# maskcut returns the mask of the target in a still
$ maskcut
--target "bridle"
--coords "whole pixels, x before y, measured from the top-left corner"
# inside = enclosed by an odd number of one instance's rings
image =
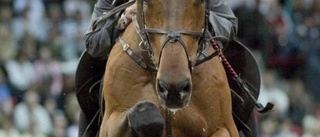
[[[139,45],[142,50],[141,51],[142,55],[142,59],[137,59],[139,55],[132,55],[131,50],[130,52],[131,56],[139,65],[156,75],[158,66],[151,60],[154,58],[154,54],[149,38],[149,34],[157,34],[166,35],[166,38],[162,44],[160,51],[159,62],[160,62],[162,50],[168,43],[173,43],[178,42],[183,48],[185,52],[188,59],[188,66],[191,73],[195,66],[200,64],[218,55],[219,55],[220,50],[216,50],[215,52],[208,56],[205,51],[205,43],[206,37],[209,33],[208,29],[209,11],[209,0],[198,0],[202,2],[206,2],[205,17],[205,22],[204,27],[202,31],[184,30],[168,30],[152,28],[148,28],[145,24],[145,15],[143,7],[144,7],[144,1],[140,0],[137,4],[141,9],[138,10],[137,16],[140,16],[139,20],[133,18],[133,21],[136,31],[140,37],[141,41]],[[187,46],[181,37],[182,35],[196,36],[200,38],[198,42],[197,58],[193,64],[189,57],[187,50]],[[128,46],[120,37],[119,39],[120,43],[127,52]],[[153,62],[151,64],[145,62]]]

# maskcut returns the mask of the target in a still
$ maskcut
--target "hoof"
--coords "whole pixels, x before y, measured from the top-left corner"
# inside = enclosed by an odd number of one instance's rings
[[[128,115],[129,126],[131,129],[131,136],[134,137],[161,137],[162,135],[163,130],[164,126],[164,120],[159,111],[157,107],[153,104],[149,102],[138,102],[131,110],[129,114]]]

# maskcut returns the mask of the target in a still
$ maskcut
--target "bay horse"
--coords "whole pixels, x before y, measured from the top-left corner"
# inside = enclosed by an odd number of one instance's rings
[[[102,93],[104,110],[99,136],[104,137],[161,137],[165,136],[182,137],[238,137],[239,134],[232,116],[232,105],[231,94],[224,68],[219,58],[215,56],[220,52],[210,46],[206,46],[208,42],[203,39],[205,33],[207,29],[207,21],[209,0],[136,0],[137,10],[136,17],[119,38],[110,53],[103,79]],[[200,53],[209,53],[213,56],[204,60],[199,59]]]

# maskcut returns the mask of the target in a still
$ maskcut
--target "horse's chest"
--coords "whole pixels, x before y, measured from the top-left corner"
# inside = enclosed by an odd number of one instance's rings
[[[203,117],[196,113],[181,112],[181,114],[177,114],[179,113],[178,111],[176,115],[175,113],[172,117],[172,122],[173,136],[180,137],[206,137],[208,134],[208,124],[206,120]]]

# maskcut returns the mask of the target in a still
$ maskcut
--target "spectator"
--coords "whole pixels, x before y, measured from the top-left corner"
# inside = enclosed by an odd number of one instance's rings
[[[263,82],[261,89],[259,99],[257,100],[263,104],[267,104],[265,103],[270,102],[274,103],[275,106],[273,110],[276,116],[276,120],[278,118],[282,119],[285,117],[286,117],[289,106],[289,100],[288,96],[285,91],[284,91],[278,87],[277,83],[279,83],[279,81],[276,81],[277,79],[275,72],[268,70],[267,70],[263,73],[263,77],[262,84]]]
[[[45,7],[42,1],[43,0],[14,0],[13,3],[13,10],[15,15],[16,15],[14,23],[15,25],[13,28],[16,35],[18,39],[21,39],[25,33],[28,33],[38,41],[43,41],[46,39],[47,33],[46,20],[45,11]]]
[[[13,59],[17,49],[15,40],[14,40],[10,30],[10,26],[6,24],[1,24],[0,22],[0,42],[1,40],[0,49],[0,58],[4,61],[8,61]]]
[[[63,15],[61,7],[55,4],[51,4],[49,7],[48,12],[48,16],[50,21],[48,36],[47,40],[42,44],[45,46],[49,46],[52,51],[53,57],[58,60],[61,61],[62,61],[62,54],[64,46],[63,42],[62,41],[63,39],[62,34],[61,25],[63,21]]]
[[[36,129],[36,124],[33,122],[31,122],[27,128],[27,130],[22,133],[21,136],[22,137],[46,137],[48,136],[43,133],[39,132],[40,131]]]
[[[304,116],[311,112],[313,104],[311,99],[306,90],[304,84],[301,80],[297,79],[294,80],[293,79],[290,85],[292,85],[289,90],[290,91],[288,94],[290,99],[289,102],[289,106],[288,115],[291,119],[293,123],[301,128],[302,128],[302,123]]]
[[[71,117],[71,123],[67,130],[67,137],[77,137],[78,135],[79,127],[78,129],[79,125],[79,121],[80,111],[79,109],[78,111],[74,113],[73,117]]]
[[[64,45],[69,45],[67,46],[63,46],[63,47],[62,51],[64,60],[70,61],[75,59],[77,60],[84,49],[85,48],[83,40],[83,35],[86,31],[87,30],[87,26],[89,26],[90,16],[91,18],[90,6],[87,1],[81,0],[66,0],[64,3],[64,11],[66,11],[66,18],[61,26],[62,28],[62,35],[64,39],[63,40]]]
[[[28,60],[26,56],[22,51],[22,49],[20,49],[16,55],[15,59],[13,60],[8,61],[5,65],[6,69],[8,72],[8,77],[10,82],[19,92],[18,94],[21,96],[23,92],[24,91],[28,89],[31,86],[34,74],[33,67],[32,63]]]
[[[4,118],[2,125],[2,127],[0,127],[0,137],[20,137],[20,134],[18,130],[16,129],[15,128],[13,125],[12,117],[8,115],[5,115]]]
[[[14,120],[14,124],[20,132],[25,133],[26,137],[28,134],[33,135],[31,134],[48,135],[52,130],[52,123],[49,115],[45,108],[39,104],[39,96],[37,92],[33,90],[27,90],[24,96],[24,100],[15,107],[13,115]]]
[[[277,128],[279,125],[279,121],[277,119],[271,118],[266,118],[268,119],[264,119],[260,122],[260,126],[261,132],[259,133],[261,136],[262,137],[273,137],[275,134],[277,130]]]
[[[75,94],[68,94],[66,98],[67,98],[65,103],[66,111],[66,115],[69,120],[70,121],[74,121],[74,118],[75,114],[78,114],[80,110],[80,108],[78,104],[77,98],[76,98]]]
[[[57,100],[55,98],[51,97],[47,97],[44,101],[44,107],[48,113],[52,121],[54,121],[55,114],[56,114],[61,111],[61,110],[57,108]]]
[[[52,57],[52,53],[49,47],[44,46],[40,48],[39,55],[39,59],[37,59],[34,63],[34,81],[36,86],[37,92],[38,90],[42,98],[46,97],[44,96],[49,96],[56,97],[61,93],[62,89],[62,74],[60,69],[60,65],[57,60],[56,60]]]
[[[2,6],[4,7],[0,7],[0,42],[1,40],[0,47],[0,57],[3,61],[7,61],[10,60],[14,58],[15,52],[17,50],[16,43],[17,43],[14,38],[14,36],[11,30],[12,24],[11,26],[11,21],[12,15],[11,8],[8,6]]]
[[[5,68],[2,66],[0,66],[0,112],[6,115],[11,114],[12,110],[13,103],[11,95],[11,90],[9,84],[7,80],[7,74]]]
[[[91,6],[87,1],[83,0],[65,0],[63,4],[64,11],[65,11],[67,16],[72,16],[79,13],[81,17],[80,21],[79,19],[80,24],[82,24],[82,28],[83,32],[85,32],[89,23],[89,21],[91,17]]]
[[[68,137],[66,133],[67,128],[68,124],[68,122],[63,112],[58,112],[54,115],[53,122],[53,129],[52,136],[57,137]]]
[[[61,26],[62,30],[62,34],[63,38],[62,41],[64,45],[69,45],[67,46],[63,46],[62,49],[62,56],[65,61],[68,61],[78,59],[80,55],[81,51],[78,50],[83,49],[79,47],[84,47],[83,41],[82,40],[82,36],[79,35],[82,34],[83,34],[81,28],[80,24],[81,14],[78,12],[76,12],[76,13],[69,16],[64,20]]]
[[[68,93],[66,97],[65,107],[66,111],[66,115],[70,124],[70,125],[66,132],[67,132],[67,137],[74,137],[78,136],[79,119],[80,113],[80,109],[79,105],[77,101],[77,99],[74,93]]]
[[[315,114],[311,114],[305,115],[304,119],[303,120],[303,127],[305,132],[302,137],[319,137],[320,135],[320,114],[319,107],[317,111]]]
[[[276,137],[299,137],[299,135],[294,129],[296,128],[294,128],[295,126],[291,121],[289,118],[285,118],[280,124],[277,132],[275,136]]]
[[[39,41],[38,41],[29,33],[25,33],[22,38],[22,40],[21,38],[18,42],[19,51],[20,49],[21,51],[26,57],[29,61],[34,61],[37,57],[37,53],[40,45]]]
[[[300,57],[301,52],[299,48],[299,46],[295,41],[293,33],[293,25],[292,21],[288,12],[284,9],[285,3],[283,0],[273,0],[271,3],[269,15],[268,13],[267,18],[271,26],[273,34],[273,39],[272,48],[267,52],[269,53],[268,60],[268,67],[272,67],[280,72],[281,75],[286,78],[291,78],[295,76],[291,74],[298,74],[292,72],[297,71],[303,62],[303,58]]]
[[[320,78],[320,46],[318,45],[320,41],[320,39],[313,41],[314,43],[308,53],[306,67],[305,71],[306,71],[305,76],[306,88],[309,90],[313,101],[314,99],[315,103],[320,103],[320,99],[319,101],[320,95],[320,88],[319,84]]]

